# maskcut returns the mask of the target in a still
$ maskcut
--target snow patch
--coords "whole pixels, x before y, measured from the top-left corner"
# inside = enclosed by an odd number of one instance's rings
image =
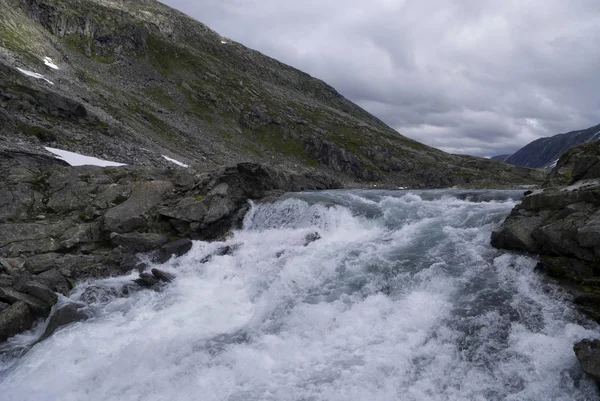
[[[227,41],[223,41],[222,39],[221,44],[227,44]]]
[[[59,69],[57,65],[53,63],[53,60],[49,57],[44,57],[44,64],[50,68],[56,70],[58,70]]]
[[[557,163],[558,163],[559,159],[557,159],[550,164],[548,166],[549,169],[554,169],[552,168],[556,167]]]
[[[162,155],[162,157],[171,162],[182,167],[188,168],[190,166],[188,165],[183,163],[177,160],[171,158],[165,155]]]
[[[104,167],[119,166],[125,166],[126,164],[109,161],[90,156],[86,156],[76,153],[54,148],[49,147],[45,147],[46,150],[54,154],[57,159],[63,160],[72,166],[79,166],[88,165]]]
[[[49,83],[49,84],[53,85],[55,84],[46,78],[41,74],[26,70],[16,67],[18,68],[16,69],[24,75],[32,77],[38,79],[42,79]]]

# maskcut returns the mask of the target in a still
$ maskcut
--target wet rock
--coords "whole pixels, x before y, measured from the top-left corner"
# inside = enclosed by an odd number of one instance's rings
[[[305,239],[304,246],[308,246],[309,244],[318,240],[322,238],[318,232],[313,232],[315,233],[310,233],[305,236]]]
[[[600,340],[593,340],[585,339],[574,345],[574,351],[579,361],[584,372],[593,379],[600,383]]]
[[[141,261],[139,257],[135,254],[125,254],[121,260],[120,267],[122,271],[127,272],[132,270],[143,271],[147,266],[146,262]]]
[[[111,233],[110,239],[113,244],[120,246],[127,252],[135,253],[138,252],[147,252],[155,249],[166,243],[169,237],[163,234],[147,233],[124,233],[126,234]]]
[[[151,288],[155,286],[159,281],[154,275],[146,273],[140,273],[140,277],[138,279],[134,280],[135,283],[143,287],[147,288]]]
[[[67,325],[85,320],[89,318],[88,314],[82,309],[83,305],[72,304],[68,304],[58,309],[50,316],[48,324],[44,332],[38,341],[42,341],[46,339],[56,332],[60,328]]]
[[[241,244],[235,244],[235,245],[219,247],[215,253],[215,255],[220,256],[231,255],[241,247]]]
[[[151,271],[152,275],[159,281],[167,282],[171,282],[176,278],[173,274],[154,268]]]
[[[0,342],[4,341],[9,338],[23,331],[31,328],[36,320],[36,316],[25,302],[19,301],[0,311]]]
[[[499,248],[522,251],[537,252],[539,245],[532,236],[533,232],[538,228],[542,220],[540,216],[524,217],[519,216],[512,218],[508,217],[501,229],[492,233],[491,242],[492,246]]]
[[[102,304],[110,302],[113,299],[118,297],[119,295],[118,291],[115,288],[102,286],[88,286],[85,290],[80,297],[80,301],[90,304],[100,303]]]
[[[173,256],[179,257],[184,255],[191,249],[193,244],[191,240],[187,239],[181,239],[162,246],[156,253],[153,260],[157,263],[165,263]]]

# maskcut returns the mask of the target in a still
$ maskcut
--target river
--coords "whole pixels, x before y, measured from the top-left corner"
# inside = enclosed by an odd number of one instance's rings
[[[490,234],[518,201],[523,191],[332,191],[290,194],[273,201],[253,204],[242,229],[223,242],[195,242],[191,252],[157,267],[178,276],[161,291],[144,290],[123,297],[111,296],[137,275],[81,283],[61,304],[86,300],[91,319],[68,326],[19,356],[43,332],[44,324],[7,342],[0,366],[0,398],[4,401],[142,400],[146,401],[355,400],[587,400],[599,397],[595,384],[582,374],[571,345],[584,337],[598,337],[598,326],[576,312],[559,288],[534,271],[536,259],[494,249],[489,244]],[[116,289],[90,300],[90,287]]]

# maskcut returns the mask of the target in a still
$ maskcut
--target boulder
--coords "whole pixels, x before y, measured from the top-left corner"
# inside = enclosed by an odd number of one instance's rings
[[[54,312],[50,317],[46,329],[38,341],[43,341],[49,337],[60,328],[67,325],[85,320],[89,318],[88,314],[82,309],[83,305],[71,304],[67,304]]]
[[[529,217],[521,216],[514,216],[510,215],[506,220],[500,230],[492,232],[491,243],[493,247],[514,250],[533,252],[537,252],[539,245],[532,236],[533,232],[540,226],[542,219],[540,216],[533,216]]]
[[[600,340],[593,340],[585,339],[575,344],[573,348],[583,370],[586,374],[595,380],[600,383]]]
[[[111,232],[122,233],[132,232],[137,229],[142,229],[146,227],[146,220],[143,215],[159,204],[165,195],[173,190],[173,183],[166,181],[151,181],[137,184],[130,195],[129,199],[119,205],[108,210],[104,216],[104,229]]]
[[[199,200],[195,198],[184,198],[175,205],[173,206],[163,208],[159,211],[161,215],[186,222],[202,222],[207,214],[208,210],[207,206],[203,200]]]
[[[152,275],[159,281],[167,282],[171,282],[176,278],[173,274],[154,268],[151,271]]]
[[[179,257],[187,253],[191,249],[193,244],[191,240],[187,239],[181,239],[162,246],[156,253],[153,260],[157,263],[165,263],[173,256]]]
[[[127,233],[123,234],[115,233],[111,233],[110,238],[111,242],[115,245],[123,247],[124,251],[129,253],[146,252],[153,250],[168,242],[168,236],[163,234],[149,233]]]
[[[0,311],[0,343],[17,334],[32,327],[36,319],[36,315],[32,311],[25,302],[19,301]]]
[[[31,280],[25,284],[25,292],[30,295],[45,302],[46,304],[53,305],[58,301],[58,296],[55,292],[45,285],[39,282]]]
[[[61,255],[57,253],[46,253],[42,254],[36,255],[30,257],[26,259],[24,266],[27,270],[34,274],[39,274],[56,267],[56,261]]]
[[[35,280],[43,284],[52,290],[52,291],[60,293],[66,296],[72,288],[70,282],[55,269],[52,269],[35,276]]]
[[[134,280],[135,283],[143,287],[150,288],[154,287],[159,281],[156,277],[151,274],[145,273],[140,273],[140,275],[138,279]]]
[[[55,304],[41,300],[31,295],[22,293],[10,287],[5,287],[0,289],[0,300],[12,304],[19,302],[25,303],[34,313],[38,315],[43,316],[47,315],[51,308]]]

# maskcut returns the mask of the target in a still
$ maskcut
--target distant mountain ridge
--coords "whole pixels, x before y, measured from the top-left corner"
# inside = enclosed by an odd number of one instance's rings
[[[578,145],[589,142],[600,140],[600,124],[583,130],[573,131],[549,137],[542,138],[535,140],[511,155],[501,155],[493,157],[490,159],[501,161],[517,166],[536,168],[551,169],[555,167],[560,155],[572,147]]]

